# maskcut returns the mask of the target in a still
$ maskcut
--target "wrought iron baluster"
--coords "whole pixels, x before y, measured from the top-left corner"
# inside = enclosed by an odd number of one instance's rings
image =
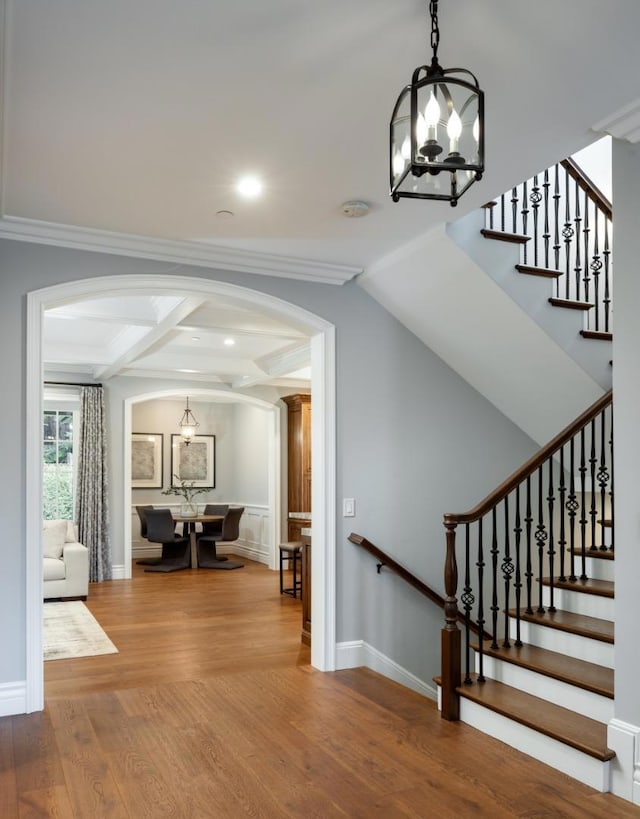
[[[521,564],[521,537],[522,533],[520,503],[520,484],[515,489],[515,502],[516,506],[514,531],[515,537],[515,554],[516,558],[515,573],[515,582],[514,586],[515,592],[516,620],[516,637],[515,646],[522,646],[521,635],[521,599],[522,587]]]
[[[529,200],[527,192],[528,190],[528,183],[526,180],[523,184],[522,209],[522,235],[528,235],[528,217],[529,211],[528,206]],[[523,263],[527,265],[528,242],[526,242],[521,246]]]
[[[600,551],[607,551],[604,534],[605,530],[604,521],[607,517],[606,508],[606,491],[610,476],[607,468],[606,457],[606,415],[604,409],[600,415],[600,463],[597,475],[600,491],[600,511],[602,523],[601,524],[601,538]]]
[[[588,303],[590,292],[590,272],[588,262],[590,255],[590,244],[589,239],[590,235],[589,214],[589,198],[586,190],[584,193],[584,219],[582,229],[583,233],[584,251],[584,260],[583,281],[584,285],[583,292],[583,300]]]
[[[565,246],[565,268],[564,272],[565,284],[565,298],[570,300],[571,294],[570,290],[571,276],[571,243],[575,232],[571,223],[570,200],[570,193],[569,176],[565,169],[565,221],[562,233]]]
[[[532,204],[533,218],[533,240],[534,266],[538,266],[538,245],[539,241],[538,230],[538,213],[542,196],[538,182],[538,175],[533,176],[533,187],[530,196],[530,200]]]
[[[532,601],[532,579],[533,575],[532,568],[532,523],[533,521],[531,499],[531,479],[529,475],[526,480],[526,498],[525,521],[526,549],[526,567],[525,576],[527,605],[525,610],[527,614],[533,614]]]
[[[580,580],[586,580],[586,529],[587,525],[586,506],[586,475],[587,471],[586,460],[586,454],[585,433],[584,428],[580,432],[580,465],[579,469],[580,477],[580,494],[581,498],[580,503],[581,510],[580,523],[581,543],[580,541],[581,563],[581,571]]]
[[[479,633],[478,672],[478,682],[485,682],[484,671],[484,626],[485,622],[484,617],[484,569],[485,565],[484,558],[483,535],[483,522],[482,518],[478,522],[478,558],[477,562],[478,574],[478,617],[477,622]]]
[[[517,226],[517,217],[518,203],[519,199],[518,196],[517,187],[512,187],[512,196],[511,200],[512,210],[512,228],[511,232],[515,234],[518,233]]]
[[[538,557],[538,604],[537,613],[544,613],[545,611],[543,604],[543,591],[542,580],[544,568],[544,548],[548,536],[545,528],[543,514],[543,495],[544,497],[542,464],[538,469],[538,518],[535,535]]]
[[[575,280],[575,299],[579,301],[582,300],[581,291],[581,275],[582,271],[581,256],[581,244],[580,240],[581,232],[581,224],[582,220],[580,214],[580,190],[577,181],[575,183],[575,213],[574,217],[575,233],[576,240],[575,245],[575,262],[574,266]]]
[[[509,618],[511,580],[514,570],[514,564],[511,556],[509,518],[509,495],[503,500],[504,508],[504,528],[505,536],[504,556],[501,567],[504,581],[504,637],[503,646],[507,648],[510,647],[509,629],[510,617]]]
[[[471,616],[474,599],[471,585],[470,570],[471,559],[470,554],[470,523],[465,523],[465,569],[464,586],[461,600],[464,609],[465,627],[465,684],[472,684],[470,661],[471,652],[470,643],[470,632]]]
[[[501,230],[506,233],[506,194],[502,194],[500,198],[500,203],[501,225]]]
[[[544,257],[544,266],[549,269],[549,245],[550,241],[549,218],[549,188],[550,184],[549,179],[549,171],[547,168],[544,173],[543,192],[544,230],[543,235]]]
[[[605,279],[603,299],[604,319],[604,328],[605,332],[609,332],[609,323],[611,298],[610,285],[610,258],[609,235],[609,229],[610,223],[609,219],[605,219],[604,228],[605,232],[603,256],[604,262],[604,273]]]
[[[559,166],[556,162],[555,169],[554,180],[554,192],[553,196],[554,202],[554,243],[553,247],[554,253],[554,269],[559,271],[561,242],[560,241],[560,220],[559,213],[561,194],[560,196],[559,173]],[[559,297],[560,293],[559,277],[556,281],[556,296]]]
[[[492,510],[492,539],[491,552],[492,574],[492,603],[491,607],[492,617],[492,630],[493,636],[491,648],[496,650],[498,647],[497,638],[499,606],[498,601],[498,581],[497,577],[498,571],[498,556],[497,519],[496,521],[497,511],[495,506]]]
[[[567,545],[565,527],[565,513],[566,489],[564,463],[564,444],[559,451],[559,468],[560,472],[559,483],[559,508],[560,512],[559,521],[560,530],[559,539],[560,558],[559,575],[559,580],[562,582],[566,581],[565,568],[565,554]]]
[[[596,203],[594,203],[594,225],[593,248],[592,260],[590,266],[593,274],[594,296],[595,309],[594,322],[594,328],[597,332],[600,328],[601,309],[599,280],[602,263],[599,252],[599,227],[601,216]]]
[[[575,582],[577,579],[575,572],[575,532],[576,514],[579,507],[575,490],[575,435],[570,442],[570,458],[569,477],[570,481],[569,490],[569,497],[566,504],[569,516],[570,572],[569,580]]]
[[[614,502],[615,495],[614,490],[614,461],[613,438],[614,434],[613,429],[614,424],[613,417],[613,408],[611,405],[610,412],[610,439],[609,443],[610,459],[610,506],[611,528],[611,534],[612,540],[611,551],[615,551],[615,525]]]
[[[589,515],[590,519],[591,541],[590,550],[596,550],[597,510],[596,483],[596,475],[598,459],[596,453],[596,443],[595,439],[596,433],[596,424],[594,418],[590,425],[591,442],[589,463],[591,491],[591,499]]]
[[[549,584],[550,593],[549,604],[547,608],[550,612],[557,611],[554,602],[554,588],[555,568],[554,564],[555,554],[554,527],[554,508],[555,500],[553,474],[553,458],[548,458],[548,492],[547,499],[549,536],[547,553],[549,561]]]

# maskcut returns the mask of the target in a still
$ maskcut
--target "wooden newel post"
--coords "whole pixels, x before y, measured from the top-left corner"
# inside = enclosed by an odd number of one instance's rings
[[[441,662],[442,666],[441,675],[442,686],[441,709],[441,717],[448,720],[454,721],[459,719],[459,697],[456,691],[457,687],[461,685],[461,633],[458,627],[458,612],[456,595],[458,580],[458,573],[455,549],[456,529],[457,524],[448,522],[445,516],[446,540],[445,583],[445,625],[441,633]]]

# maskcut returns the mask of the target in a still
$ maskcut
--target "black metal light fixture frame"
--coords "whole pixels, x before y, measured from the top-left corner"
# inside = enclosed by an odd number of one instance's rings
[[[414,69],[411,83],[403,89],[395,105],[390,125],[390,195],[396,203],[401,197],[449,201],[453,207],[474,182],[481,179],[484,171],[484,95],[475,76],[468,70],[461,68],[443,69],[438,62],[439,31],[437,13],[438,0],[430,0],[432,62]]]
[[[189,445],[194,436],[199,424],[189,407],[189,399],[187,395],[186,402],[186,407],[179,423],[180,433],[185,444],[187,447]]]

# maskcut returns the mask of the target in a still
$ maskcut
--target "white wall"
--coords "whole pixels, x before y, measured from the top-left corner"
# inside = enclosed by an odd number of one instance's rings
[[[265,411],[253,406],[234,404],[233,409],[233,458],[235,470],[235,480],[234,497],[237,503],[256,505],[266,505],[268,501],[268,475],[266,467],[268,460],[268,424],[270,419]]]

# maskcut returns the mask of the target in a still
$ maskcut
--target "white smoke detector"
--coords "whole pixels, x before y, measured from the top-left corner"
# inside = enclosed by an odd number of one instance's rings
[[[364,216],[368,213],[370,208],[369,204],[363,201],[356,200],[353,200],[342,203],[341,207],[341,211],[344,216],[351,218],[355,218]]]

